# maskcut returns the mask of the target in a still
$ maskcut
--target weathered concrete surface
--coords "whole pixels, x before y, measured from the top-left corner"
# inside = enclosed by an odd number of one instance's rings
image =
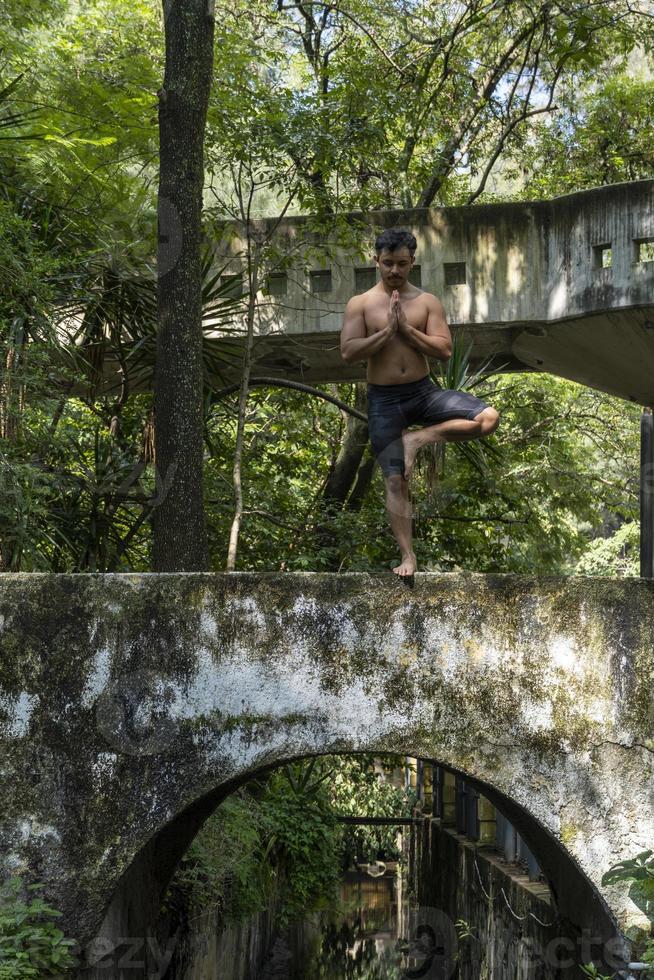
[[[356,213],[345,215],[358,248],[344,248],[338,230],[331,235],[312,232],[312,217],[286,217],[274,233],[280,249],[299,258],[289,271],[287,296],[259,295],[261,315],[255,344],[253,373],[314,382],[354,380],[365,377],[366,363],[344,364],[340,357],[339,336],[345,304],[356,291],[355,268],[374,267],[372,244],[377,233],[387,227],[409,227],[416,236],[422,288],[438,295],[443,301],[451,328],[473,342],[473,360],[477,364],[491,355],[509,370],[536,370],[568,378],[643,404],[654,404],[654,261],[639,261],[641,240],[654,240],[654,179],[603,186],[543,201]],[[230,233],[218,247],[220,267],[229,259],[232,274],[242,268],[242,243]],[[328,292],[312,293],[309,267],[331,269],[332,283]],[[466,282],[447,285],[445,263],[466,263]],[[599,247],[611,245],[612,265],[603,269]],[[270,232],[278,218],[261,219],[260,225]],[[241,361],[235,358],[233,371],[237,377]],[[313,249],[313,259],[306,260],[307,246]]]
[[[654,845],[654,583],[646,580],[567,579],[475,574],[417,575],[415,590],[405,589],[392,575],[238,574],[58,575],[0,575],[0,873],[24,871],[47,884],[49,898],[64,912],[64,927],[85,943],[95,935],[117,887],[134,891],[133,869],[140,863],[161,886],[197,828],[219,798],[255,771],[306,754],[353,751],[400,752],[435,760],[480,780],[518,828],[548,874],[563,913],[576,866],[596,888],[605,919],[624,931],[644,921],[621,888],[601,889],[601,874],[612,864]],[[144,898],[156,912],[156,888]]]
[[[437,820],[425,820],[411,829],[413,856],[411,884],[420,907],[442,909],[453,923],[462,919],[467,923],[472,936],[451,944],[457,952],[457,980],[577,980],[581,975],[580,965],[592,961],[599,967],[606,954],[600,943],[590,944],[591,931],[579,934],[569,924],[562,921],[550,903],[546,885],[529,882],[527,875],[518,875],[518,870],[503,863],[490,847],[477,845],[446,828]]]

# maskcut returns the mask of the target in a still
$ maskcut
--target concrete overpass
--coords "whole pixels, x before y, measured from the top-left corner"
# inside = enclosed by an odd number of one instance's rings
[[[411,591],[391,576],[239,573],[99,575],[4,574],[0,581],[0,878],[17,873],[46,883],[48,899],[64,912],[63,928],[85,944],[97,936],[146,936],[170,873],[205,818],[228,792],[260,770],[306,755],[355,751],[404,753],[435,761],[475,779],[513,822],[547,874],[559,914],[578,924],[580,915],[604,940],[616,934],[620,942],[646,921],[621,886],[602,887],[601,875],[615,862],[634,856],[654,843],[654,585],[651,581],[466,574],[419,574]]]
[[[601,187],[544,201],[342,215],[352,241],[342,248],[343,231],[326,236],[313,230],[311,217],[290,217],[281,222],[274,238],[282,253],[297,258],[287,272],[270,278],[270,295],[260,294],[261,319],[253,373],[316,382],[363,379],[366,365],[344,365],[340,358],[338,339],[344,306],[351,295],[375,282],[372,243],[378,230],[393,226],[410,227],[417,237],[418,284],[442,297],[453,330],[472,340],[475,363],[492,356],[496,365],[507,364],[507,369],[543,371],[597,388],[647,406],[654,403],[654,179]],[[242,267],[242,239],[226,237],[216,254],[227,275],[237,275]],[[258,232],[267,234],[277,219],[255,222]]]

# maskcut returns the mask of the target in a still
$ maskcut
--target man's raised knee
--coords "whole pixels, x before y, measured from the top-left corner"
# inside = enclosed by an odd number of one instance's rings
[[[499,414],[493,407],[487,407],[477,418],[481,425],[481,435],[488,435],[495,431],[499,423]]]

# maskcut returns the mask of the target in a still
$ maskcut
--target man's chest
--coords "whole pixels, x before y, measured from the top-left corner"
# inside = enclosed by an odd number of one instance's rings
[[[371,335],[387,327],[389,320],[389,305],[387,301],[380,302],[370,302],[364,309],[364,317],[367,334]],[[423,332],[425,331],[428,313],[425,303],[418,299],[402,301],[402,309],[406,317],[407,322],[414,328]]]

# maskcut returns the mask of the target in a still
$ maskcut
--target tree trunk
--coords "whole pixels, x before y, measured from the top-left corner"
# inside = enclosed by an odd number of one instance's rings
[[[368,423],[348,415],[346,428],[338,455],[323,492],[323,501],[326,506],[332,505],[343,506],[356,478],[360,464],[368,442]],[[366,384],[359,381],[356,385],[355,406],[361,412],[366,412]]]
[[[0,385],[0,437],[10,442],[14,442],[16,434],[16,418],[13,403],[14,398],[13,387],[13,378],[15,359],[15,348],[9,345],[6,355],[4,369]]]
[[[157,483],[164,489],[155,508],[153,522],[154,538],[153,563],[155,571],[182,571],[207,570],[209,563],[203,496],[203,404],[201,266],[200,257],[202,197],[204,181],[203,144],[213,65],[214,12],[212,0],[164,0],[166,52],[164,83],[159,93],[160,165],[158,212],[158,327],[155,384],[155,432]]]
[[[348,497],[357,478],[368,442],[368,424],[348,414],[346,427],[337,458],[323,490],[318,521],[315,531],[317,547],[331,553],[327,563],[330,569],[337,570],[341,560],[334,550],[334,540],[333,517],[335,513],[344,509]],[[357,383],[356,388],[355,406],[359,411],[366,412],[366,383]]]
[[[351,512],[357,512],[360,510],[373,477],[376,460],[371,449],[364,456],[358,471],[355,484],[347,500],[346,509]]]
[[[235,504],[235,510],[230,532],[226,565],[226,571],[234,571],[236,567],[236,560],[239,537],[243,513],[242,463],[249,384],[252,362],[252,354],[254,339],[254,326],[257,309],[257,294],[259,287],[259,273],[260,251],[256,243],[252,247],[250,234],[248,229],[248,287],[247,334],[244,355],[238,412],[237,435],[233,467],[233,480]]]

